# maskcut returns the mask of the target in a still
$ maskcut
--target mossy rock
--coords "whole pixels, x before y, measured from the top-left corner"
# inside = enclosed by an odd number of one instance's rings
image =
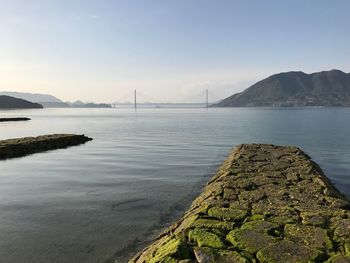
[[[252,221],[258,221],[263,220],[265,219],[265,215],[255,214],[254,215],[247,217],[246,216],[245,222]]]
[[[297,219],[292,217],[286,216],[277,216],[271,215],[273,216],[267,216],[266,219],[267,221],[280,225],[293,224],[297,222]]]
[[[318,227],[309,226],[301,225],[292,225],[290,224],[285,226],[284,231],[284,235],[286,239],[299,243],[303,244],[311,248],[322,250],[331,251],[333,250],[333,244],[327,234],[326,230]]]
[[[334,240],[340,243],[344,243],[350,241],[350,219],[343,219],[338,222],[336,227],[334,230]]]
[[[262,263],[304,263],[315,262],[317,258],[321,256],[321,252],[317,250],[309,248],[300,244],[289,241],[284,240],[277,243],[273,243],[259,251],[256,256],[258,260]]]
[[[189,216],[183,219],[180,224],[176,229],[174,232],[176,234],[183,232],[185,230],[190,228],[193,223],[198,217],[197,215],[192,215],[194,216]]]
[[[242,220],[246,217],[247,213],[245,210],[244,210],[229,208],[213,207],[208,210],[208,215],[212,217],[215,217],[222,220],[227,221],[238,221]]]
[[[250,221],[245,223],[241,226],[241,230],[253,230],[257,232],[264,233],[269,233],[278,228],[279,226],[276,224],[263,220],[257,220],[255,221]]]
[[[233,229],[235,224],[232,222],[224,222],[219,220],[213,219],[201,218],[199,218],[192,222],[191,227],[196,228],[209,228],[207,229],[215,228],[221,230],[228,231]]]
[[[348,255],[346,256],[350,257],[350,240],[348,240],[344,245],[344,249],[345,255]]]
[[[161,263],[178,263],[178,260],[175,259],[171,257],[166,257],[159,262]]]
[[[256,214],[268,216],[273,217],[280,217],[291,218],[289,219],[294,220],[298,217],[297,216],[295,209],[289,206],[288,205],[286,201],[281,200],[281,198],[272,198],[268,200],[263,200],[253,204],[252,207],[252,211],[251,211],[253,215]]]
[[[229,207],[233,209],[245,210],[246,211],[250,210],[250,203],[247,201],[231,201]]]
[[[262,200],[266,198],[266,196],[265,192],[259,189],[251,191],[244,191],[240,193],[238,197],[240,201],[246,200],[247,201],[250,203],[254,203],[260,201],[258,200]]]
[[[189,232],[188,237],[190,241],[195,241],[198,246],[199,247],[203,247],[203,246],[215,248],[224,248],[225,246],[220,237],[217,235],[211,232],[207,231],[203,229],[194,229]]]
[[[194,247],[194,252],[196,259],[199,263],[247,263],[249,262],[246,258],[236,251],[222,250],[215,249],[203,247],[203,248],[196,247],[195,249]]]
[[[326,263],[350,263],[350,257],[344,256],[340,253],[338,253],[334,255],[327,260]]]
[[[223,198],[226,200],[237,200],[237,192],[231,189],[227,188],[225,188],[224,191]]]
[[[302,220],[302,224],[307,225],[323,227],[326,225],[327,221],[327,219],[326,218],[322,216],[317,214],[318,213],[306,212],[302,212],[301,215]]]
[[[229,232],[227,236],[226,235],[226,240],[232,244],[233,246],[250,253],[254,254],[261,249],[276,241],[275,237],[270,236],[267,234],[253,230],[245,229],[236,229],[230,232]]]
[[[181,255],[185,253],[184,249],[184,245],[182,241],[179,239],[175,238],[171,238],[164,244],[160,246],[159,247],[148,261],[147,259],[146,262],[153,263],[164,262],[161,260],[163,260],[168,257],[174,256],[181,257]]]

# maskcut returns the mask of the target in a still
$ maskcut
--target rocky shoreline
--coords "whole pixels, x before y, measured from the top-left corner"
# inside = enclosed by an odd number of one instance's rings
[[[149,246],[135,256],[129,263],[152,263],[161,262],[165,263],[214,262],[330,262],[350,262],[350,204],[329,181],[318,166],[306,154],[296,147],[290,147],[256,144],[247,144],[236,147],[181,219],[167,229]]]
[[[25,117],[15,117],[13,118],[0,118],[0,122],[5,122],[20,121],[28,121],[32,119]]]
[[[82,144],[93,139],[84,135],[64,134],[54,134],[50,135],[46,135],[35,137],[28,137],[3,140],[0,141],[0,160],[12,158],[21,157],[31,154],[36,153],[73,146]]]

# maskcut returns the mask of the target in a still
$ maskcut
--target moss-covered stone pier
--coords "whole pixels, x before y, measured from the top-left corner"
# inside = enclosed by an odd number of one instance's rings
[[[169,263],[210,262],[279,262],[283,263],[294,262],[350,262],[350,213],[349,202],[334,188],[318,166],[304,153],[299,148],[256,144],[237,146],[181,219],[171,226],[150,245],[133,258],[130,262]]]
[[[5,159],[20,157],[30,154],[67,147],[82,144],[92,139],[84,135],[64,134],[53,134],[51,135],[46,135],[35,137],[30,137],[2,140],[0,142],[0,160]]]

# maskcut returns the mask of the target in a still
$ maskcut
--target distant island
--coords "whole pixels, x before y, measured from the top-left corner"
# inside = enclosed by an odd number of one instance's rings
[[[71,103],[67,102],[68,107],[77,108],[111,108],[111,106],[110,104],[102,103],[98,103],[100,104],[89,102],[91,103],[84,103],[78,100],[78,101]]]
[[[331,70],[308,74],[301,72],[289,72],[276,74],[258,82],[242,92],[233,95],[212,106],[215,107],[248,107],[271,106],[283,107],[302,106],[350,106],[350,73],[345,73],[339,70]]]
[[[111,108],[111,104],[101,103],[94,103],[90,102],[88,103],[84,103],[78,100],[74,102],[65,102],[61,100],[54,96],[47,94],[34,93],[16,92],[6,91],[2,91],[1,93],[0,91],[0,96],[2,95],[9,96],[21,99],[26,100],[33,103],[38,103],[44,107],[47,108]]]
[[[3,109],[39,109],[44,107],[42,105],[38,103],[34,103],[26,100],[13,97],[4,95],[0,95],[0,108]]]

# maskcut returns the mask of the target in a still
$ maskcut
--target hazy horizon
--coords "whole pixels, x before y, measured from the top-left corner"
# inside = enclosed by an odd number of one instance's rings
[[[51,94],[64,101],[74,101],[115,102],[132,93],[135,89],[159,102],[185,102],[189,98],[208,89],[219,98],[223,98],[246,88],[258,80],[280,72],[301,70],[307,73],[333,69],[339,69],[349,73],[350,68],[348,43],[350,39],[348,32],[350,1],[295,1],[291,2],[271,1],[206,1],[193,0],[166,2],[158,0],[145,2],[129,1],[47,1],[41,0],[25,1],[0,1],[0,22],[1,37],[0,46],[0,91],[12,91]]]

